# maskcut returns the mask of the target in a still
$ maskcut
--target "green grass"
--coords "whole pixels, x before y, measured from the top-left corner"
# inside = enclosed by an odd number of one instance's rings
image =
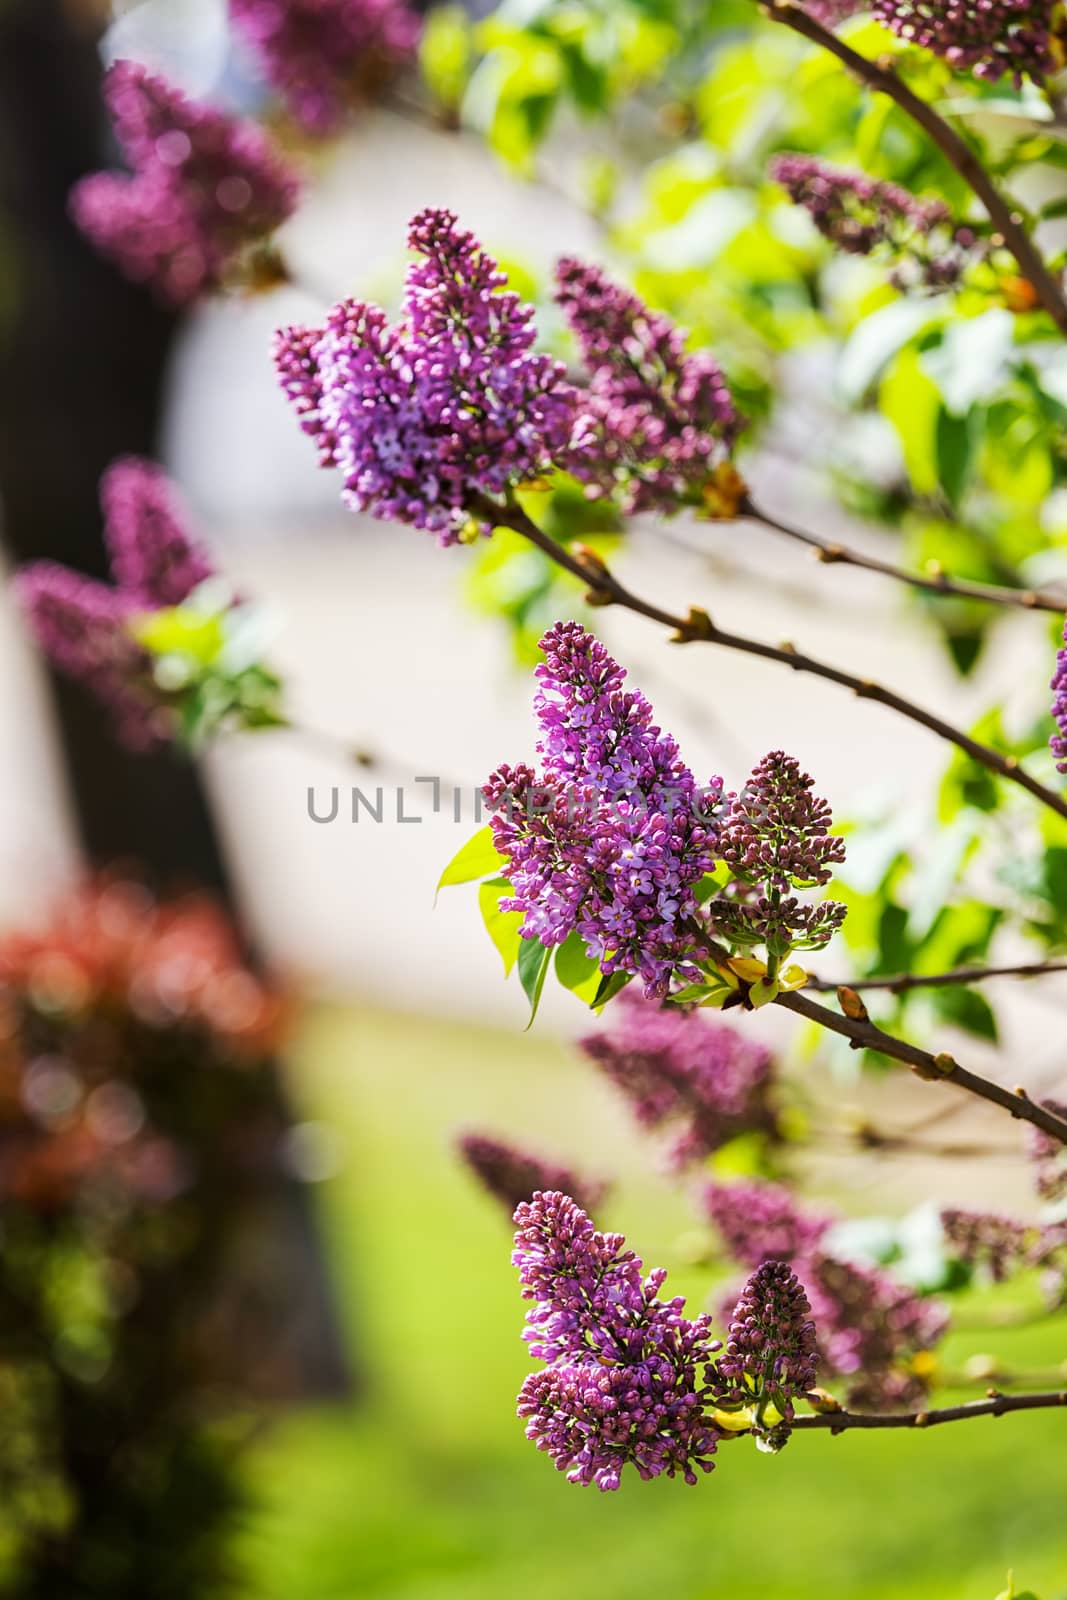
[[[605,1218],[628,1232],[647,1262],[671,1267],[670,1285],[703,1302],[707,1277],[684,1262],[694,1220],[685,1200],[649,1171],[651,1151],[632,1133],[616,1103],[571,1051],[535,1034],[516,1037],[420,1018],[321,1008],[307,1017],[294,1051],[293,1087],[304,1115],[328,1119],[342,1136],[346,1167],[321,1193],[322,1212],[361,1387],[358,1406],[283,1420],[253,1460],[251,1478],[261,1508],[240,1541],[252,1600],[568,1600],[593,1594],[619,1600],[817,1600],[829,1596],[892,1600],[995,1600],[1010,1568],[1045,1600],[1067,1596],[1067,1414],[1049,1412],[914,1434],[797,1437],[779,1458],[761,1457],[746,1440],[720,1448],[717,1470],[692,1490],[678,1481],[628,1482],[613,1496],[573,1487],[524,1440],[513,1399],[529,1363],[519,1338],[522,1309],[509,1259],[509,1225],[451,1158],[449,1135],[469,1124],[525,1135],[598,1171],[626,1173]],[[1046,1365],[1065,1356],[1062,1324],[997,1335],[996,1348],[1015,1364]],[[991,1345],[988,1335],[954,1342],[957,1357]]]

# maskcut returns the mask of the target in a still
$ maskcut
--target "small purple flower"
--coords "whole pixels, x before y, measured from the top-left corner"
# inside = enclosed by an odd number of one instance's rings
[[[792,1269],[784,1261],[766,1261],[751,1274],[733,1310],[725,1350],[717,1362],[719,1406],[726,1409],[755,1406],[754,1433],[762,1447],[776,1453],[787,1440],[794,1413],[794,1400],[806,1396],[815,1385],[817,1365],[816,1330],[807,1296]],[[765,1417],[768,1406],[779,1414],[773,1420]]]
[[[931,51],[957,70],[973,72],[980,79],[994,81],[1009,73],[1018,88],[1025,76],[1040,84],[1063,68],[1062,48],[1052,0],[872,0],[872,16],[903,40]]]
[[[623,1093],[643,1127],[671,1127],[676,1135],[670,1151],[671,1166],[680,1168],[703,1159],[740,1134],[749,1132],[776,1133],[774,1100],[775,1064],[769,1050],[705,1012],[658,1005],[627,989],[613,1007],[612,1023],[580,1040],[581,1048]]]
[[[445,546],[473,530],[490,531],[502,500],[512,489],[548,470],[570,440],[575,398],[560,363],[534,352],[533,310],[503,288],[507,280],[469,232],[459,229],[454,213],[432,208],[419,213],[410,225],[409,244],[423,258],[408,270],[401,322],[390,326],[382,309],[354,300],[335,306],[323,328],[290,327],[277,334],[275,355],[280,381],[306,432],[315,439],[322,464],[339,468],[344,480],[344,498],[353,509],[432,530]]]
[[[832,877],[831,866],[844,860],[844,840],[830,833],[832,817],[828,803],[813,793],[813,780],[794,758],[776,750],[762,757],[741,793],[732,795],[719,832],[718,851],[739,887],[712,901],[708,912],[715,930],[735,944],[764,944],[776,961],[793,949],[821,948],[845,920],[846,906],[832,900],[813,905],[802,905],[790,891],[825,886]]]
[[[136,458],[124,458],[109,467],[100,484],[105,533],[116,584],[113,588],[48,560],[28,565],[15,575],[14,590],[37,642],[59,671],[79,681],[112,711],[119,738],[131,748],[142,749],[168,741],[174,734],[173,712],[163,703],[153,681],[150,659],[134,638],[129,625],[137,615],[182,603],[197,585],[215,571],[205,551],[185,531],[174,486],[154,463]]]
[[[269,81],[280,93],[292,118],[313,134],[327,134],[337,129],[351,100],[414,55],[422,23],[416,11],[403,0],[230,0],[230,12],[236,26],[249,42]]]
[[[701,792],[681,758],[676,741],[654,723],[651,705],[641,693],[624,689],[625,672],[598,641],[577,623],[556,623],[540,642],[546,658],[538,668],[535,708],[542,733],[537,747],[544,761],[540,776],[527,766],[499,768],[483,787],[497,849],[507,860],[511,894],[501,901],[505,908],[524,912],[523,936],[557,946],[576,930],[605,975],[619,971],[641,976],[649,993],[665,993],[672,973],[692,955],[693,932],[684,925],[698,910],[693,888],[714,864],[714,809],[722,785],[717,777]]]
[[[1064,630],[1064,644],[1057,652],[1055,673],[1049,685],[1054,694],[1051,712],[1058,731],[1050,739],[1050,747],[1056,759],[1058,771],[1067,774],[1067,621]]]
[[[488,1192],[505,1206],[510,1217],[521,1202],[529,1200],[536,1191],[566,1191],[584,1210],[593,1210],[603,1202],[609,1186],[605,1182],[585,1179],[567,1169],[532,1153],[482,1134],[469,1133],[460,1137],[457,1144],[460,1155]]]
[[[618,494],[626,511],[653,509],[670,512],[692,504],[721,515],[734,511],[744,489],[729,463],[741,421],[721,369],[707,353],[686,353],[683,332],[664,315],[652,312],[633,292],[613,282],[597,267],[567,257],[558,263],[556,297],[576,338],[590,376],[567,462],[570,471],[585,483],[591,496]],[[732,508],[717,505],[724,494]]]
[[[514,1261],[520,1272],[524,1298],[533,1301],[525,1334],[533,1353],[551,1365],[527,1377],[519,1394],[518,1415],[526,1421],[526,1434],[574,1482],[610,1490],[618,1489],[623,1468],[630,1462],[642,1478],[681,1473],[689,1484],[696,1483],[696,1470],[710,1471],[719,1435],[708,1419],[709,1363],[719,1344],[710,1340],[708,1317],[685,1318],[683,1298],[662,1302],[657,1296],[667,1274],[658,1269],[642,1280],[642,1264],[619,1235],[599,1233],[581,1208],[561,1193],[539,1193],[517,1208]]]
[[[703,1188],[702,1199],[707,1216],[721,1238],[726,1253],[743,1266],[754,1268],[769,1260],[776,1259],[791,1263],[815,1253],[834,1220],[832,1216],[806,1213],[799,1207],[788,1189],[776,1183],[754,1180],[727,1184],[712,1182]]]
[[[948,1208],[941,1213],[941,1220],[947,1244],[957,1258],[971,1268],[985,1270],[993,1282],[1001,1282],[1014,1270],[1018,1270],[1026,1261],[1032,1229],[1008,1217],[991,1213],[981,1213]]]
[[[115,259],[131,280],[152,284],[164,299],[181,306],[222,285],[244,251],[265,241],[295,210],[300,185],[256,123],[236,120],[213,108],[191,102],[173,86],[134,62],[120,61],[109,69],[103,93],[121,146],[133,173],[101,172],[81,180],[70,193],[70,209],[75,222],[98,249]]]

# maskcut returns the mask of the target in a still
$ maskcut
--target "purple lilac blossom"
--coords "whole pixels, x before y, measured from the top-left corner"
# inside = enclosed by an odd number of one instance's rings
[[[580,1040],[580,1047],[626,1097],[638,1121],[646,1128],[670,1127],[675,1136],[669,1152],[671,1165],[678,1169],[703,1159],[743,1132],[775,1133],[776,1124],[773,1094],[776,1070],[769,1050],[705,1012],[661,1005],[626,989],[613,1006],[611,1023]]]
[[[666,1274],[656,1269],[642,1281],[642,1264],[618,1234],[601,1234],[569,1196],[549,1191],[517,1207],[514,1261],[519,1270],[524,1298],[533,1302],[524,1333],[533,1354],[551,1364],[526,1378],[519,1395],[518,1415],[526,1421],[526,1434],[575,1483],[617,1490],[623,1468],[631,1463],[643,1479],[680,1473],[692,1485],[698,1470],[710,1472],[719,1435],[706,1416],[711,1358],[720,1345],[711,1341],[708,1317],[685,1318],[683,1298],[658,1299]]]
[[[832,1216],[807,1213],[801,1209],[786,1186],[766,1181],[753,1180],[727,1184],[710,1182],[702,1190],[703,1206],[728,1255],[743,1266],[754,1268],[771,1258],[793,1263],[816,1252],[823,1237],[835,1221]]]
[[[940,1214],[946,1242],[954,1255],[972,1269],[984,1270],[994,1282],[1000,1283],[1013,1271],[1021,1267],[1026,1259],[1033,1230],[1026,1225],[1008,1217],[991,1213],[980,1213],[956,1209],[946,1209]]]
[[[421,25],[417,12],[403,0],[230,0],[230,12],[237,29],[246,38],[270,83],[279,91],[292,118],[308,131],[318,135],[332,133],[342,121],[347,107],[355,95],[411,57],[417,46]]]
[[[972,227],[954,223],[948,207],[939,199],[920,200],[899,186],[801,154],[783,154],[774,158],[769,169],[773,179],[785,188],[793,203],[806,209],[820,233],[846,253],[868,256],[883,249],[898,260],[892,277],[899,287],[947,288],[956,283],[975,252],[977,237]]]
[[[556,298],[576,338],[590,376],[566,465],[586,486],[591,497],[619,494],[624,510],[676,511],[686,504],[710,508],[722,485],[722,469],[728,467],[741,422],[721,369],[707,352],[686,353],[684,333],[664,314],[652,312],[633,292],[613,282],[597,267],[566,257],[558,263]]]
[[[903,40],[931,51],[957,70],[970,71],[981,80],[994,81],[1009,73],[1017,88],[1026,76],[1039,84],[1063,68],[1062,44],[1054,22],[1055,8],[1051,0],[872,0],[872,16]]]
[[[782,1185],[746,1182],[728,1185],[708,1184],[703,1193],[704,1206],[729,1255],[750,1269],[772,1258],[787,1262],[795,1272],[809,1300],[818,1335],[819,1359],[827,1371],[845,1379],[849,1404],[864,1409],[894,1409],[920,1402],[927,1388],[923,1374],[914,1368],[914,1358],[931,1350],[947,1328],[947,1316],[938,1301],[922,1298],[881,1270],[838,1259],[826,1250],[826,1236],[834,1218],[806,1214]]]
[[[725,1350],[717,1362],[719,1406],[726,1408],[755,1406],[753,1431],[763,1448],[775,1452],[786,1442],[794,1415],[794,1401],[809,1394],[815,1384],[817,1365],[816,1329],[807,1296],[793,1271],[784,1261],[763,1262],[749,1277],[733,1310]],[[764,1418],[768,1404],[778,1415],[774,1421]]]
[[[491,532],[499,502],[511,490],[545,472],[564,451],[572,432],[575,394],[560,363],[534,351],[533,310],[502,289],[507,278],[451,211],[429,208],[413,218],[408,244],[422,258],[408,269],[401,321],[391,326],[381,308],[353,300],[334,307],[323,328],[289,327],[277,335],[275,355],[280,381],[305,430],[317,443],[321,464],[337,467],[344,478],[344,499],[355,510],[429,529],[446,546],[475,531]]]
[[[535,710],[541,732],[537,747],[544,763],[540,775],[527,765],[499,767],[484,786],[496,848],[506,860],[511,893],[500,904],[524,914],[523,936],[558,946],[575,930],[604,974],[622,972],[641,976],[647,994],[665,994],[672,975],[693,953],[693,933],[683,926],[698,910],[693,888],[714,864],[714,811],[722,781],[714,777],[702,792],[681,758],[676,741],[654,722],[651,705],[639,691],[624,689],[625,671],[578,622],[555,623],[540,642],[546,658],[536,669]]]
[[[101,479],[100,496],[113,575],[117,587],[148,609],[181,605],[198,585],[214,575],[215,569],[206,551],[186,532],[186,514],[171,480],[156,463],[139,458],[127,457],[114,462]]]
[[[1058,731],[1050,739],[1050,746],[1055,757],[1058,771],[1067,774],[1067,622],[1064,631],[1064,645],[1057,651],[1055,672],[1050,684],[1054,697],[1051,712]]]
[[[238,120],[216,109],[190,101],[172,85],[134,62],[118,61],[106,74],[104,93],[118,139],[133,173],[99,172],[80,181],[70,193],[71,216],[97,249],[114,258],[132,280],[152,284],[165,300],[180,306],[221,285],[244,249],[262,242],[295,210],[300,185],[257,124]]]
[[[1067,1150],[1061,1142],[1032,1125],[1027,1128],[1028,1154],[1033,1165],[1035,1187],[1040,1198],[1049,1202],[1055,1202],[1067,1195]],[[1049,1099],[1042,1102],[1043,1107],[1058,1116],[1067,1118],[1067,1103]]]
[[[536,1191],[564,1190],[585,1210],[595,1209],[604,1200],[608,1187],[607,1183],[580,1177],[572,1171],[528,1151],[483,1134],[467,1133],[458,1139],[457,1146],[463,1159],[488,1192],[505,1206],[510,1217],[519,1203],[530,1199]]]
[[[138,458],[124,458],[112,465],[101,481],[101,500],[115,586],[110,586],[48,560],[27,565],[14,577],[15,592],[38,644],[60,672],[80,682],[112,712],[118,737],[131,748],[142,749],[171,739],[174,719],[153,685],[150,660],[132,636],[128,625],[136,615],[181,603],[214,570],[208,556],[184,530],[180,505],[172,484],[155,464]]]
[[[844,860],[844,840],[830,833],[832,817],[828,803],[813,793],[813,780],[794,758],[776,750],[761,758],[741,793],[731,795],[719,833],[718,854],[730,869],[735,886],[709,904],[708,913],[715,931],[737,945],[763,944],[776,959],[795,949],[821,949],[841,926],[847,911],[844,904],[830,900],[812,905],[801,904],[790,890],[825,886],[832,878],[831,866]]]

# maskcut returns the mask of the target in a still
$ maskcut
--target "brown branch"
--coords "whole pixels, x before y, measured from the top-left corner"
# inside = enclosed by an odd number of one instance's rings
[[[939,595],[1063,614],[1067,611],[1067,594],[1057,596],[1046,591],[1014,588],[949,577],[941,572],[927,574],[912,572],[893,563],[874,557],[834,540],[825,539],[782,522],[746,498],[739,509],[742,518],[782,534],[814,551],[821,562],[828,564],[842,564],[878,573],[923,591]]]
[[[704,611],[694,608],[684,617],[649,602],[627,589],[595,554],[587,550],[580,559],[545,533],[515,504],[503,508],[484,498],[472,504],[472,510],[497,525],[509,527],[540,549],[551,560],[586,585],[588,603],[602,606],[617,605],[672,630],[673,643],[704,642],[782,664],[797,672],[809,674],[851,690],[857,697],[881,704],[934,733],[995,774],[1023,788],[1051,810],[1067,820],[1067,800],[1029,774],[1016,759],[984,745],[950,723],[870,679],[861,678],[806,655],[788,643],[776,646],[720,629]]]
[[[896,995],[917,989],[942,987],[958,984],[970,984],[993,978],[1011,976],[1026,978],[1067,971],[1067,960],[1052,961],[998,966],[970,966],[935,974],[905,974],[843,981],[821,978],[811,974],[805,987],[810,991],[835,992],[843,986],[861,990],[884,990]]]
[[[1067,1145],[1067,1120],[1030,1099],[1023,1089],[1010,1090],[963,1067],[950,1055],[943,1053],[937,1055],[882,1031],[865,1016],[842,1016],[796,991],[777,995],[775,1003],[849,1040],[854,1049],[866,1048],[901,1062],[926,1081],[939,1081],[951,1084],[1007,1111],[1014,1118],[1028,1122]]]
[[[831,53],[871,90],[887,95],[927,134],[980,200],[999,235],[1061,333],[1067,336],[1067,305],[1062,288],[1026,230],[1022,217],[1001,194],[971,146],[935,111],[901,80],[889,59],[869,60],[858,53],[794,0],[768,0],[764,7],[769,17]]]
[[[868,1414],[837,1410],[797,1416],[791,1424],[795,1431],[823,1430],[835,1434],[855,1429],[924,1428],[985,1416],[998,1417],[1009,1413],[1067,1406],[1067,1390],[1012,1395],[993,1393],[986,1399],[968,1402],[955,1406],[926,1411],[888,1414]]]

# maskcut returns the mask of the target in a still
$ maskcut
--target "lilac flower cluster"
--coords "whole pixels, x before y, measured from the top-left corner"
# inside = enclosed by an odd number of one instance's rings
[[[540,776],[529,765],[499,767],[483,788],[497,850],[506,858],[511,893],[500,904],[524,914],[523,936],[558,946],[575,930],[604,973],[639,974],[649,994],[665,994],[673,973],[692,952],[693,935],[684,925],[698,910],[693,888],[714,863],[715,829],[711,811],[722,789],[716,777],[702,791],[681,759],[676,741],[654,723],[651,705],[640,692],[624,688],[625,672],[598,641],[576,622],[556,623],[540,641],[546,659],[536,668],[535,710],[541,731],[537,746],[544,764]]]
[[[709,911],[715,930],[733,943],[747,945],[764,944],[775,963],[792,949],[818,949],[827,943],[843,922],[847,907],[831,899],[815,905],[802,905],[789,890],[823,886],[831,880],[831,866],[844,860],[844,840],[831,834],[832,818],[828,802],[813,794],[813,779],[801,770],[796,759],[777,750],[766,755],[757,765],[741,793],[729,795],[729,806],[719,831],[718,853],[730,869],[736,886],[710,904]]]
[[[823,1237],[833,1224],[834,1217],[802,1211],[785,1185],[762,1181],[726,1183],[708,1183],[702,1191],[702,1201],[709,1220],[720,1237],[728,1255],[743,1266],[755,1268],[768,1260],[777,1259],[792,1262],[816,1253]]]
[[[833,28],[853,15],[861,8],[861,0],[805,0],[804,9],[826,27]]]
[[[593,1210],[603,1202],[609,1186],[605,1182],[581,1178],[570,1170],[527,1151],[482,1134],[468,1133],[459,1138],[457,1145],[462,1158],[490,1194],[506,1207],[510,1216],[521,1202],[528,1201],[536,1191],[561,1190],[572,1196],[584,1210]]]
[[[1054,3],[1050,0],[872,0],[871,10],[875,18],[902,39],[931,51],[957,70],[972,71],[977,78],[994,81],[1009,73],[1017,88],[1026,76],[1040,83],[1063,68],[1063,56]]]
[[[668,1155],[672,1166],[677,1169],[703,1159],[741,1133],[760,1132],[773,1136],[777,1125],[774,1103],[775,1065],[769,1050],[704,1012],[663,1006],[624,990],[613,1007],[613,1022],[579,1041],[582,1049],[625,1096],[640,1123],[649,1128],[671,1127],[677,1133]]]
[[[105,96],[119,142],[133,173],[100,172],[83,179],[71,190],[70,209],[75,222],[97,248],[114,259],[133,281],[152,284],[164,299],[179,306],[224,283],[243,252],[263,242],[294,211],[298,197],[298,181],[258,126],[188,100],[179,90],[138,64],[122,60],[109,69],[105,82]]]
[[[838,1259],[828,1250],[825,1238],[833,1219],[804,1213],[782,1186],[750,1182],[731,1185],[708,1185],[704,1192],[705,1207],[729,1254],[748,1268],[775,1258],[792,1266],[807,1296],[818,1332],[818,1355],[827,1370],[847,1380],[849,1403],[865,1409],[891,1409],[920,1401],[925,1391],[923,1373],[915,1368],[915,1357],[930,1351],[946,1331],[947,1318],[939,1303],[918,1296],[880,1270]]]
[[[599,268],[567,257],[558,263],[556,297],[577,340],[590,377],[566,465],[593,497],[618,493],[626,511],[653,509],[671,512],[692,504],[718,515],[734,515],[744,488],[729,462],[741,421],[721,369],[707,353],[685,353],[683,333],[667,316],[652,312],[634,293],[611,281]]]
[[[717,1359],[718,1403],[722,1409],[756,1406],[753,1431],[761,1447],[774,1453],[786,1442],[794,1415],[794,1400],[806,1396],[815,1385],[817,1366],[816,1330],[808,1299],[793,1270],[784,1262],[771,1260],[760,1265],[749,1278],[733,1311],[724,1353]],[[771,1421],[764,1413],[771,1406],[778,1415]]]
[[[947,1244],[957,1258],[973,1269],[983,1269],[994,1282],[1001,1282],[1024,1263],[1028,1253],[1032,1229],[1014,1219],[991,1213],[981,1213],[949,1208],[941,1212],[941,1222]]]
[[[1027,1129],[1028,1153],[1033,1164],[1035,1183],[1038,1195],[1045,1201],[1055,1202],[1067,1195],[1067,1150],[1058,1140],[1031,1125]],[[1045,1100],[1042,1105],[1057,1116],[1067,1117],[1067,1104],[1054,1100]]]
[[[532,1302],[524,1335],[534,1355],[550,1364],[526,1379],[519,1394],[518,1415],[526,1421],[526,1434],[573,1482],[606,1490],[618,1489],[623,1468],[631,1463],[643,1479],[680,1473],[690,1485],[697,1481],[697,1470],[710,1472],[719,1435],[705,1414],[711,1394],[709,1364],[719,1345],[711,1342],[708,1317],[686,1318],[681,1296],[665,1302],[657,1297],[667,1274],[657,1269],[642,1281],[642,1264],[618,1234],[600,1234],[584,1211],[564,1194],[548,1191],[517,1207],[514,1264],[518,1267],[524,1298]]]
[[[327,134],[338,126],[352,97],[410,57],[417,46],[421,24],[417,13],[403,0],[229,0],[233,22],[250,43],[270,83],[280,92],[291,116],[312,134]]]
[[[1058,731],[1050,739],[1050,746],[1056,758],[1058,771],[1067,774],[1067,622],[1065,622],[1063,646],[1057,651],[1055,672],[1050,684],[1054,697],[1051,712]]]
[[[173,718],[153,684],[149,659],[134,639],[128,624],[138,615],[179,604],[215,570],[205,551],[186,533],[173,485],[154,463],[130,457],[114,463],[101,481],[101,502],[115,587],[106,585],[53,562],[34,562],[15,575],[15,591],[38,643],[59,670],[78,681],[111,710],[119,737],[131,748],[140,749],[167,741],[173,734]]]
[[[379,307],[352,300],[335,307],[321,330],[293,326],[278,333],[275,356],[282,386],[319,450],[320,463],[341,470],[346,501],[353,509],[432,530],[446,546],[472,530],[491,531],[499,497],[548,469],[570,439],[576,397],[560,363],[533,351],[532,309],[503,288],[507,278],[450,211],[429,208],[412,221],[408,243],[423,259],[408,270],[402,320],[392,327]]]
[[[770,166],[771,177],[785,188],[794,204],[805,207],[819,231],[843,252],[867,256],[882,249],[897,259],[892,279],[901,287],[942,289],[956,284],[975,253],[978,238],[972,228],[954,223],[948,207],[938,199],[919,200],[895,183],[880,181],[803,154],[785,154],[775,157]]]

